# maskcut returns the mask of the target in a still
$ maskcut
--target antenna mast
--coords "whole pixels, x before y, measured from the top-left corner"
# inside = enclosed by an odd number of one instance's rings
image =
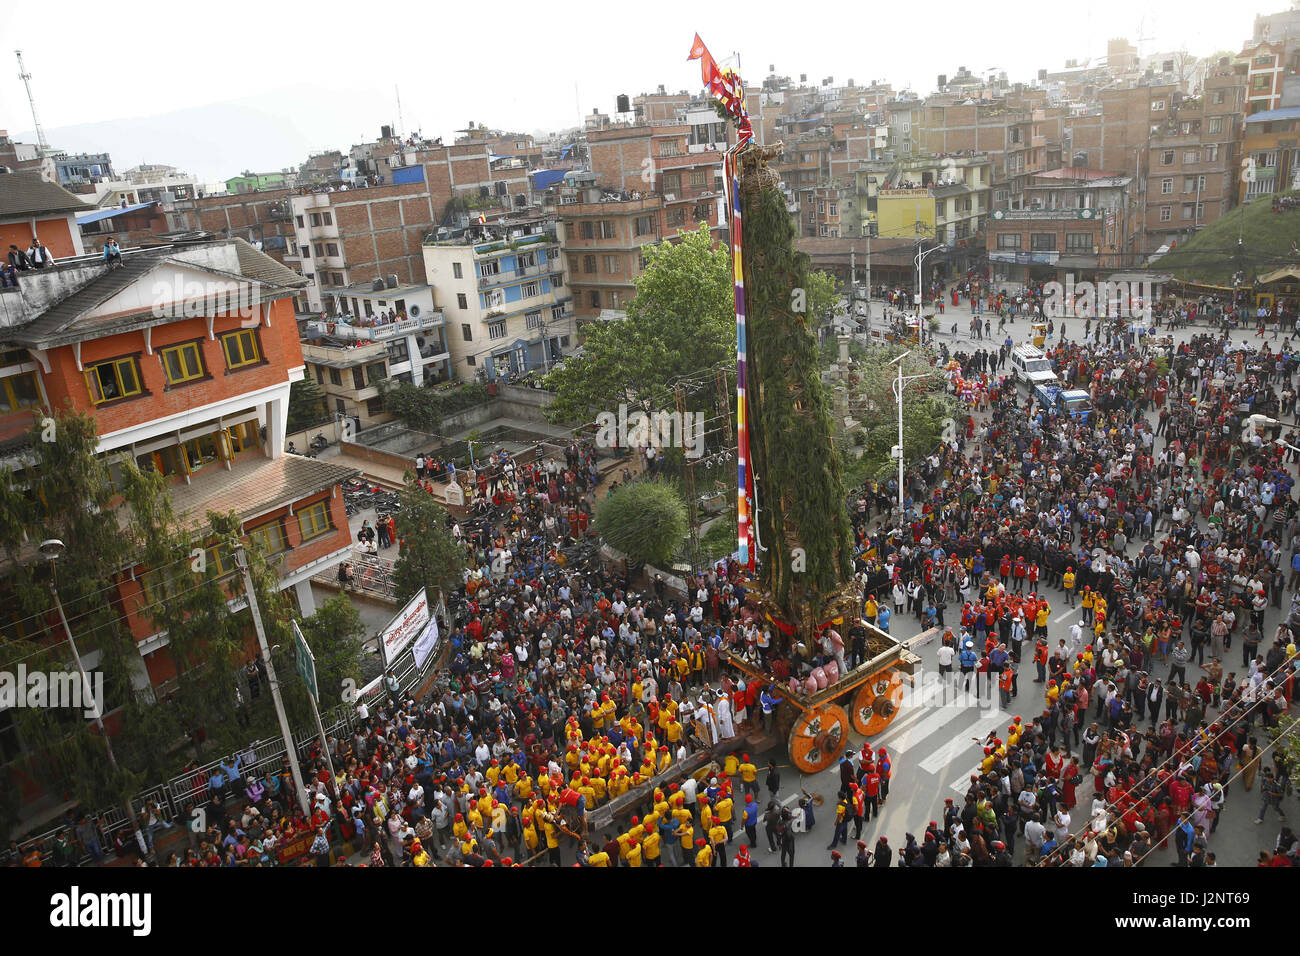
[[[20,70],[19,77],[24,83],[31,111],[39,146],[40,152],[43,158],[49,151],[49,146],[42,127],[38,117],[33,95],[30,86],[31,75],[25,71],[21,50],[15,50]]]
[[[401,131],[404,127],[400,98],[400,89],[395,85],[396,102],[398,115],[398,135],[400,138]]]

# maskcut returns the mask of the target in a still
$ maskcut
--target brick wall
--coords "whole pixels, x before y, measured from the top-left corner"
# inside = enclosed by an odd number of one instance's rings
[[[63,346],[52,351],[51,372],[42,379],[52,407],[64,407],[69,400],[74,408],[94,414],[100,435],[144,423],[247,392],[285,382],[288,369],[302,364],[302,354],[291,300],[283,299],[273,303],[271,326],[259,325],[257,332],[263,363],[232,371],[227,370],[220,334],[242,328],[239,316],[219,317],[214,324],[214,340],[208,340],[205,319],[185,319],[154,328],[152,336],[153,355],[146,354],[143,332],[130,332],[85,342],[80,353],[85,368],[101,360],[135,355],[145,395],[93,406],[83,373],[77,369],[72,346]],[[198,340],[208,375],[205,379],[167,388],[159,352],[164,346]]]

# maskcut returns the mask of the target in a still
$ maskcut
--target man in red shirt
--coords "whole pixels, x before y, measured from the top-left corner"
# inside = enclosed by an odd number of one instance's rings
[[[861,789],[864,805],[864,818],[868,820],[874,819],[879,816],[879,801],[881,782],[881,778],[874,761],[868,761],[863,764],[861,779]]]

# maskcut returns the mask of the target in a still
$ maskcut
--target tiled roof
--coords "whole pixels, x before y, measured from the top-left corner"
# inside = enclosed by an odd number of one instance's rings
[[[269,285],[291,288],[305,288],[310,284],[308,280],[259,250],[241,238],[234,238],[241,274],[249,279]]]
[[[85,324],[77,323],[82,316],[145,277],[166,260],[173,259],[183,266],[203,268],[182,258],[184,247],[169,245],[126,251],[120,268],[110,270],[105,266],[82,286],[46,310],[30,323],[2,334],[4,342],[35,347],[50,347],[74,341],[92,329],[97,336],[128,328],[152,317],[149,312],[115,316]],[[307,284],[306,280],[241,239],[221,240],[234,243],[241,275],[273,291],[301,287]],[[277,296],[262,294],[259,299],[265,301]]]
[[[178,517],[191,527],[206,526],[208,512],[233,512],[245,519],[250,519],[273,509],[300,500],[360,474],[359,469],[303,456],[286,454],[276,459],[241,459],[229,472],[214,462],[193,476],[190,483],[173,486],[167,491]]]
[[[104,267],[103,273],[44,312],[33,321],[5,335],[5,339],[16,344],[41,345],[68,327],[81,315],[121,292],[151,271],[170,250],[161,249],[124,255],[121,267],[113,270]]]
[[[89,206],[72,193],[57,184],[44,181],[38,172],[27,171],[0,175],[0,218],[26,217],[41,213],[82,212],[89,210]]]

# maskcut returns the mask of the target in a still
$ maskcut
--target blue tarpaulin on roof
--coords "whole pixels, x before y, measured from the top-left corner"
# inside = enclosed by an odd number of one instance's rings
[[[533,186],[534,190],[544,190],[554,183],[563,180],[566,170],[559,170],[544,169],[535,171],[531,174],[533,179]]]
[[[116,207],[83,214],[76,217],[78,226],[86,225],[156,205],[156,201],[152,201],[121,207]]]
[[[421,164],[416,166],[400,167],[392,170],[391,179],[393,185],[416,183],[424,181],[424,168]]]

